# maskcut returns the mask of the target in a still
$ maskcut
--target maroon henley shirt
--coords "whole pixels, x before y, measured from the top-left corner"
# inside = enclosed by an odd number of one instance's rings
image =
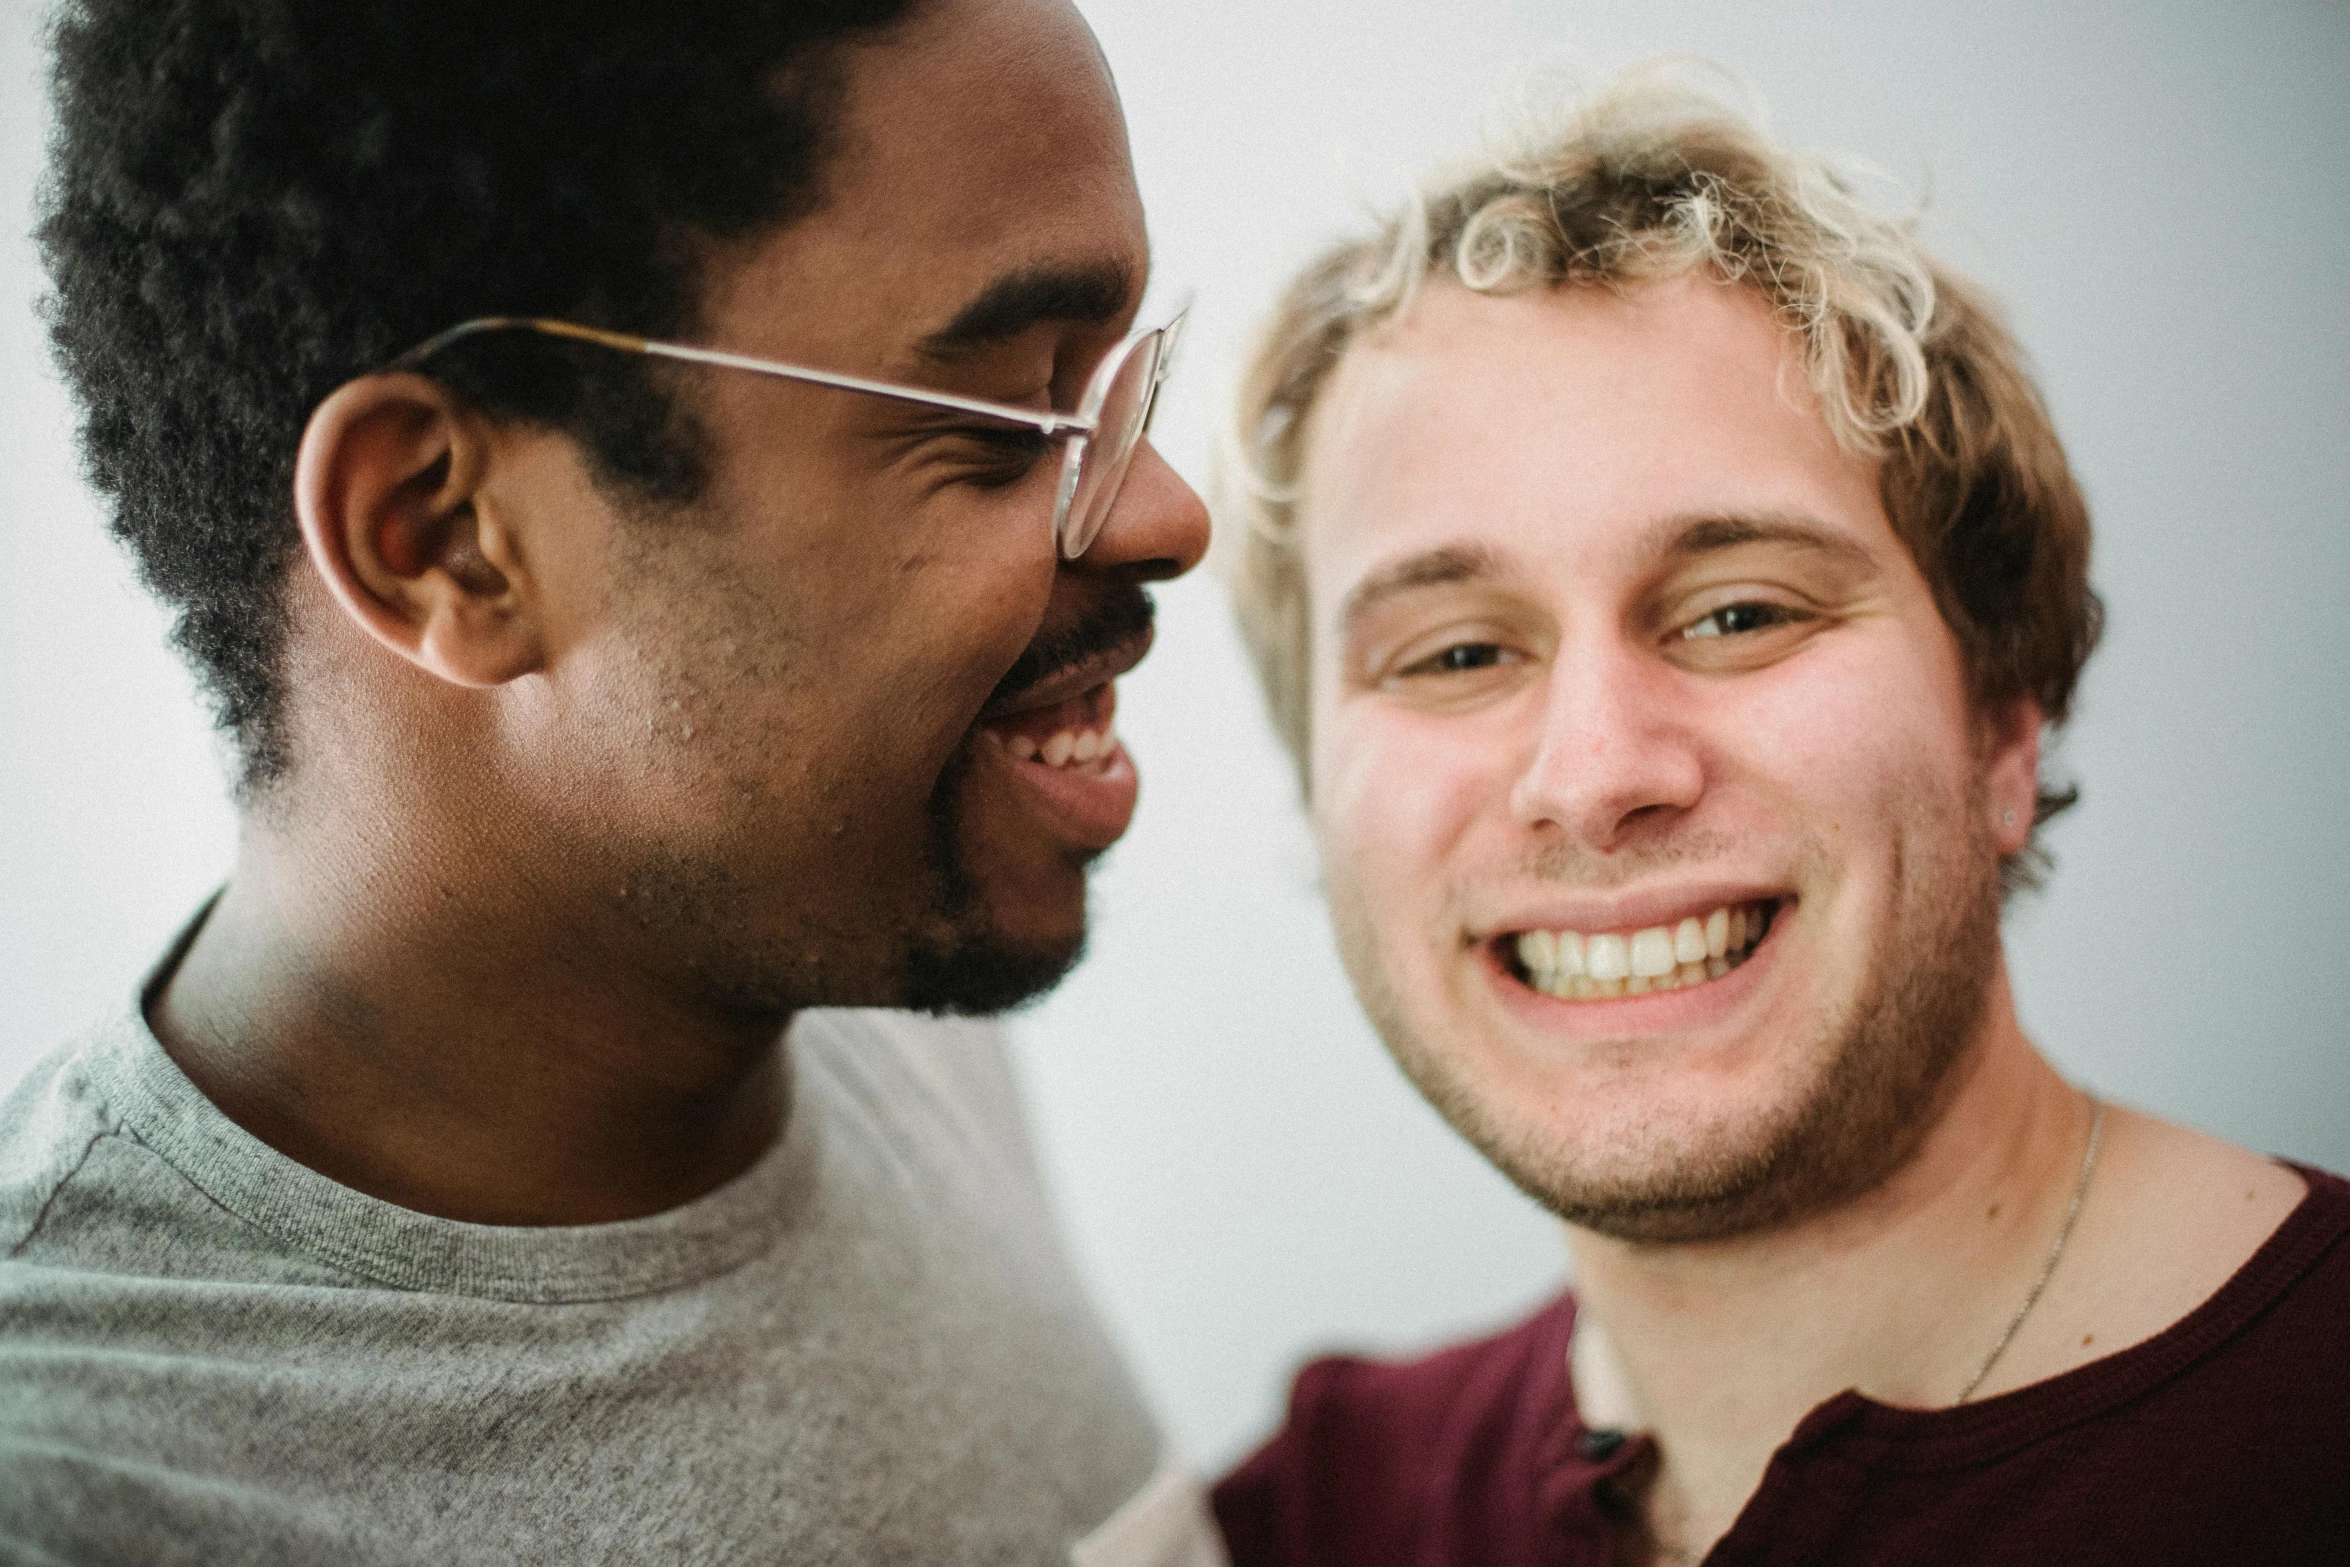
[[[1707,1567],[1984,1564],[2350,1564],[2350,1186],[2342,1178],[2296,1165],[2310,1190],[2270,1239],[2203,1305],[2155,1337],[2062,1375],[1962,1407],[1926,1410],[1890,1407],[1848,1390],[1813,1410],[1777,1452],[1736,1524],[1705,1559]],[[1297,1377],[1285,1428],[1216,1487],[1213,1501],[1236,1567],[1582,1567],[1640,1560],[1638,1496],[1657,1459],[1650,1439],[1584,1425],[1567,1368],[1574,1303],[1564,1296],[1518,1328],[1408,1364],[1322,1359]]]

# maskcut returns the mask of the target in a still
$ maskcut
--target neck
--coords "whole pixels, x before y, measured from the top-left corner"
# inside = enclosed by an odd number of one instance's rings
[[[1908,1163],[1860,1201],[1765,1233],[1693,1245],[1642,1245],[1571,1231],[1579,1300],[1577,1379],[1591,1423],[1632,1425],[1654,1432],[1664,1459],[1651,1507],[1663,1538],[1702,1551],[1734,1521],[1774,1452],[1813,1407],[1849,1388],[1895,1406],[1943,1407],[1957,1398],[2038,1276],[2077,1180],[2091,1109],[2022,1036],[2001,970],[1984,1029],[1942,1116]]]
[[[373,813],[401,829],[311,834],[296,825],[247,818],[236,872],[177,968],[148,1000],[149,1020],[168,1053],[223,1112],[272,1147],[350,1186],[422,1213],[493,1224],[578,1224],[647,1216],[695,1198],[747,1169],[780,1131],[789,1089],[778,1041],[789,1016],[744,1016],[699,999],[631,954],[629,925],[586,893],[494,881],[498,867],[549,862],[524,852],[485,853],[462,825]]]

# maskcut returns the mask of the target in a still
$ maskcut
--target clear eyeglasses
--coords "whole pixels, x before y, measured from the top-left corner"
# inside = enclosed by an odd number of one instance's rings
[[[655,357],[738,370],[964,412],[1028,427],[1065,443],[1052,520],[1054,544],[1062,557],[1075,561],[1091,547],[1112,508],[1135,451],[1150,422],[1158,393],[1170,370],[1188,311],[1188,301],[1162,326],[1136,331],[1111,350],[1095,370],[1074,411],[1041,410],[635,336],[541,317],[487,317],[468,320],[439,333],[393,360],[387,370],[413,369],[457,340],[490,332],[525,331]]]

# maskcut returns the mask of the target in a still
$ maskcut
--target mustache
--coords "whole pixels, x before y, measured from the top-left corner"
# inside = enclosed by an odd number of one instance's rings
[[[1155,606],[1148,593],[1137,584],[1127,583],[1116,586],[1080,620],[1061,631],[1040,635],[1024,649],[990,695],[989,705],[1008,700],[1064,670],[1149,632],[1154,624]]]
[[[1523,856],[1516,868],[1520,878],[1537,883],[1558,884],[1603,891],[1629,885],[1660,871],[1689,863],[1727,859],[1736,846],[1729,836],[1715,832],[1678,833],[1659,839],[1636,842],[1608,852],[1573,843],[1549,845]]]

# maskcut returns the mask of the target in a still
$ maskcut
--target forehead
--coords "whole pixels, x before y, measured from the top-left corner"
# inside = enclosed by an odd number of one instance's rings
[[[1321,612],[1362,575],[1415,551],[1460,546],[1590,574],[1636,568],[1676,519],[1763,515],[1813,518],[1889,544],[1873,464],[1838,449],[1810,393],[1797,340],[1752,290],[1695,276],[1623,292],[1580,286],[1489,298],[1450,282],[1431,285],[1395,327],[1350,349],[1311,415],[1301,501],[1302,543]]]
[[[714,286],[714,313],[738,301],[823,300],[822,311],[792,310],[794,338],[804,352],[825,341],[869,350],[877,339],[911,339],[940,324],[936,314],[1014,273],[1091,273],[1124,279],[1130,309],[1147,274],[1147,239],[1117,95],[1094,37],[1067,0],[931,0],[900,27],[846,49],[821,206],[733,259]]]

